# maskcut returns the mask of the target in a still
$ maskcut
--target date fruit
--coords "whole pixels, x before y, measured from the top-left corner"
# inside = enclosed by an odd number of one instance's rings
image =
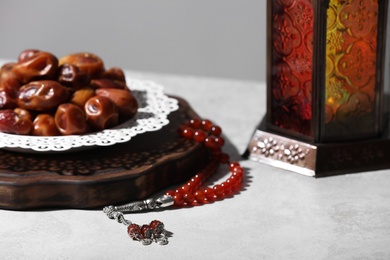
[[[21,83],[25,84],[31,81],[36,80],[54,80],[57,74],[58,64],[58,60],[53,54],[46,52],[35,50],[26,50],[20,54],[18,61],[13,68],[13,71]]]
[[[77,90],[73,93],[71,98],[70,103],[74,104],[78,106],[83,109],[84,109],[85,104],[91,97],[95,96],[95,90],[89,87],[88,87]]]
[[[15,81],[18,81],[17,77],[13,70],[16,64],[17,63],[5,63],[0,69],[0,84],[4,83],[3,82],[8,80],[11,79]]]
[[[33,118],[30,112],[27,110],[20,108],[15,108],[14,111],[18,116],[20,118],[23,120],[27,120],[32,122],[32,118]]]
[[[36,49],[26,49],[20,53],[15,62],[6,63],[0,67],[0,132],[5,132],[15,134],[42,136],[75,135],[83,134],[93,131],[98,131],[113,127],[133,117],[137,112],[139,105],[137,100],[127,85],[124,71],[118,67],[113,67],[105,69],[103,61],[99,56],[88,52],[80,52],[64,56],[59,59],[51,53]]]
[[[33,123],[33,127],[32,134],[36,136],[56,136],[60,135],[60,133],[56,125],[55,120],[53,116],[49,114],[40,114],[34,119]]]
[[[59,64],[60,66],[64,64],[71,64],[77,66],[79,70],[87,74],[91,79],[94,78],[99,78],[102,73],[104,70],[104,65],[102,59],[96,55],[91,53],[85,52],[81,52],[83,53],[76,53],[65,56],[60,58],[59,60]]]
[[[13,110],[11,109],[6,109],[4,110],[0,110],[0,131],[3,132],[13,134],[28,135],[31,131],[33,126],[31,120],[27,119],[26,118],[26,117],[21,116]]]
[[[92,87],[97,89],[100,88],[108,88],[123,89],[127,89],[127,87],[125,83],[124,82],[108,79],[94,79],[96,80],[91,80],[90,85]]]
[[[63,103],[67,100],[69,96],[69,92],[67,88],[63,86],[59,83],[55,81],[47,80],[41,81],[34,81],[27,84],[23,86],[19,89],[19,93],[18,102],[19,107],[30,110],[39,111],[48,111],[56,108],[59,104]]]
[[[59,74],[58,81],[62,84],[72,89],[72,90],[76,90],[86,86],[88,85],[90,80],[88,75],[84,72],[80,70],[77,66],[70,64],[62,64],[59,70]]]
[[[61,134],[66,135],[74,135],[83,134],[88,131],[88,127],[86,123],[84,111],[76,105],[69,103],[64,103],[59,106],[56,112],[54,117],[57,128]]]
[[[109,69],[104,71],[101,76],[101,78],[109,79],[119,81],[126,83],[125,75],[122,69],[117,67],[113,67]]]
[[[116,108],[109,98],[101,96],[94,96],[87,101],[85,105],[85,112],[87,121],[95,130],[100,130],[112,127],[118,124],[118,113]]]
[[[27,49],[23,51],[19,54],[17,62],[20,63],[30,60],[33,56],[39,54],[37,53],[41,52],[40,50],[36,49]]]
[[[126,119],[132,118],[137,112],[138,108],[138,103],[137,101],[131,92],[132,91],[122,89],[102,88],[96,90],[96,94],[99,96],[107,97],[109,99],[114,103],[118,110],[120,116]]]
[[[18,89],[19,91],[20,85],[20,84],[16,79],[12,78],[6,78],[0,82],[0,109],[14,108],[17,107]]]

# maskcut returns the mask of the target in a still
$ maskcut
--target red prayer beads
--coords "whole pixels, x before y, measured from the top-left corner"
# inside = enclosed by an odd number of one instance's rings
[[[212,124],[211,120],[205,120],[193,119],[179,127],[178,131],[181,136],[189,140],[193,140],[199,143],[202,143],[211,150],[211,158],[209,163],[189,181],[175,190],[170,190],[165,193],[173,198],[175,206],[198,205],[211,202],[222,199],[234,192],[239,188],[243,179],[244,170],[238,162],[230,162],[230,158],[227,154],[222,152],[222,148],[224,145],[224,139],[221,137],[222,131],[220,127]],[[220,164],[227,164],[231,173],[231,176],[223,182],[215,185],[211,187],[201,188],[201,186],[210,175],[217,171]]]
[[[222,152],[222,148],[225,142],[224,141],[221,128],[212,124],[211,120],[205,120],[193,119],[179,127],[178,131],[181,136],[189,140],[193,140],[204,145],[210,149],[210,159],[206,166],[201,170],[187,182],[175,190],[170,190],[166,192],[170,202],[160,201],[161,205],[166,203],[166,206],[172,205],[172,198],[174,206],[199,205],[223,199],[239,189],[243,180],[244,170],[238,162],[230,162],[230,158],[226,153]],[[130,237],[134,240],[142,242],[143,245],[150,245],[153,241],[159,244],[164,245],[168,243],[168,239],[162,222],[155,220],[148,224],[140,226],[127,221],[120,210],[127,210],[127,212],[140,211],[139,207],[146,209],[150,209],[156,207],[156,200],[147,200],[141,202],[135,202],[117,207],[111,206],[106,207],[102,210],[108,217],[128,226],[127,231]],[[226,164],[232,175],[223,182],[209,187],[202,188],[202,185],[209,176],[217,171],[220,164]]]

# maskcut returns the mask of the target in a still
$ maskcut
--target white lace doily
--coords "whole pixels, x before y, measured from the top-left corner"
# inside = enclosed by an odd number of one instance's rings
[[[169,123],[168,116],[170,113],[178,109],[178,104],[177,100],[169,97],[164,94],[162,86],[150,81],[143,81],[127,78],[127,84],[132,91],[139,104],[139,108],[135,117],[124,123],[113,128],[104,130],[100,132],[91,133],[83,135],[57,136],[41,137],[9,134],[0,132],[0,148],[21,152],[62,152],[70,150],[79,150],[96,146],[108,146],[129,141],[134,136],[144,133],[158,130]]]

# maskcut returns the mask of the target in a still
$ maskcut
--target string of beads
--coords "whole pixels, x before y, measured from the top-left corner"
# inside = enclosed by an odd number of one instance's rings
[[[179,127],[178,131],[181,136],[189,140],[204,144],[210,151],[210,159],[203,169],[201,170],[186,183],[174,190],[167,191],[165,195],[157,199],[151,199],[139,202],[139,201],[116,207],[112,206],[105,207],[103,211],[109,218],[114,219],[127,226],[127,232],[132,239],[141,242],[145,245],[150,245],[153,241],[159,244],[164,245],[168,243],[168,236],[163,223],[159,220],[155,220],[150,223],[141,226],[130,221],[124,218],[123,212],[135,212],[147,209],[151,209],[173,205],[177,207],[201,205],[207,203],[211,203],[217,200],[221,200],[236,192],[240,189],[243,178],[244,171],[238,162],[230,162],[230,157],[221,150],[225,142],[222,136],[222,131],[220,127],[212,124],[211,120],[206,120],[192,119]],[[208,177],[217,171],[221,164],[227,164],[231,174],[226,180],[219,184],[216,184],[211,187],[202,187]]]
[[[192,119],[178,128],[179,135],[189,140],[193,140],[199,143],[203,143],[211,152],[211,159],[207,165],[186,183],[174,190],[168,190],[165,194],[171,196],[174,200],[174,205],[178,207],[189,205],[192,206],[199,205],[212,202],[217,200],[221,200],[235,192],[240,188],[243,179],[244,171],[238,162],[230,162],[230,158],[229,155],[223,152],[222,148],[225,142],[222,136],[222,131],[220,127],[215,125],[209,120]],[[218,170],[220,164],[227,164],[232,175],[222,183],[209,187],[202,188],[202,185],[208,177],[209,177]]]

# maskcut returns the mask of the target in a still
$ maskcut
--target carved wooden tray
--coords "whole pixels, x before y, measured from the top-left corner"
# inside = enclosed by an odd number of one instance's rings
[[[93,208],[107,205],[124,203],[134,200],[144,199],[152,194],[177,183],[185,181],[189,178],[207,161],[208,155],[206,149],[200,145],[180,138],[177,134],[177,129],[179,125],[190,118],[198,116],[183,99],[177,98],[179,102],[179,109],[169,115],[170,123],[159,131],[147,133],[137,136],[126,143],[77,152],[61,154],[35,154],[19,153],[0,150],[0,208],[13,209],[23,209],[57,207],[64,208]]]

